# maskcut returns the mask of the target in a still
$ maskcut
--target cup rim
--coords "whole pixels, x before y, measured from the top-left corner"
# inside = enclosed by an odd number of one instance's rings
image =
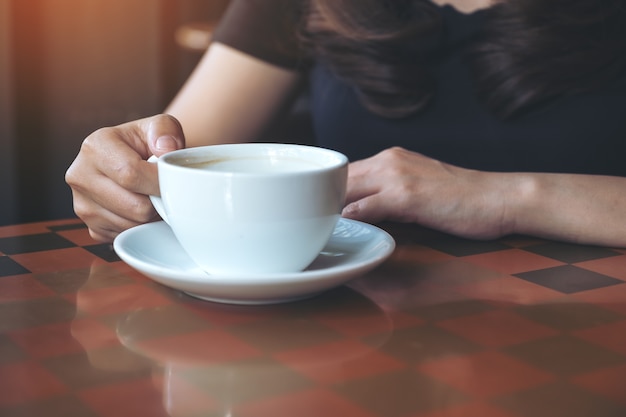
[[[158,158],[158,163],[166,166],[172,169],[189,170],[193,170],[204,175],[255,176],[276,176],[309,175],[313,173],[319,173],[333,171],[344,166],[347,166],[349,162],[347,156],[340,152],[331,149],[310,145],[292,144],[265,142],[255,142],[251,143],[219,144],[180,149],[165,154]],[[185,159],[186,154],[193,154],[200,152],[205,156],[207,151],[216,153],[225,152],[236,148],[245,149],[248,154],[241,154],[242,158],[256,155],[248,153],[256,149],[259,151],[263,150],[267,151],[273,149],[301,151],[312,153],[324,154],[328,163],[310,169],[302,170],[274,172],[236,172],[224,170],[220,171],[204,170],[200,170],[172,161],[172,159],[184,160],[190,163],[190,159]]]

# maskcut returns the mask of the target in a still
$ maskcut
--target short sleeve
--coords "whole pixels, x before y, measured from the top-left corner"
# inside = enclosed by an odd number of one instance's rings
[[[297,69],[304,68],[307,64],[306,55],[300,45],[297,34],[301,10],[301,2],[296,0],[232,0],[213,35],[213,41],[222,43],[266,62],[289,69]]]

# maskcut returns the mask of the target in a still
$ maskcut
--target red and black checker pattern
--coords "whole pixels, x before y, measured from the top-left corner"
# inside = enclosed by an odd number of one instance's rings
[[[517,236],[491,242],[472,242],[412,226],[382,225],[397,238],[397,251],[384,265],[347,285],[307,300],[280,305],[260,306],[233,306],[200,301],[152,282],[117,259],[110,245],[92,242],[84,225],[75,220],[0,228],[0,416],[102,417],[137,416],[199,416],[494,417],[626,417],[626,250],[579,246]]]

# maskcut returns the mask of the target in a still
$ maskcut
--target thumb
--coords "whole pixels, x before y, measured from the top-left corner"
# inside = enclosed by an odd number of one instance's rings
[[[183,131],[179,121],[171,115],[161,114],[148,119],[147,134],[148,142],[148,146],[151,152],[157,157],[169,152],[185,147],[185,140]]]
[[[375,194],[370,196],[369,196],[353,202],[345,206],[342,212],[342,216],[346,218],[372,223],[375,223],[384,220],[388,217],[385,206],[385,201],[381,198],[380,194]]]

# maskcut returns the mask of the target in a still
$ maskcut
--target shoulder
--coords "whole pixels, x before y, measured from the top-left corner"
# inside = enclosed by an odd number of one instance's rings
[[[279,66],[292,69],[301,66],[304,54],[301,49],[297,33],[301,17],[302,1],[298,0],[232,0],[227,10],[214,34],[213,41],[220,42],[265,61]]]

